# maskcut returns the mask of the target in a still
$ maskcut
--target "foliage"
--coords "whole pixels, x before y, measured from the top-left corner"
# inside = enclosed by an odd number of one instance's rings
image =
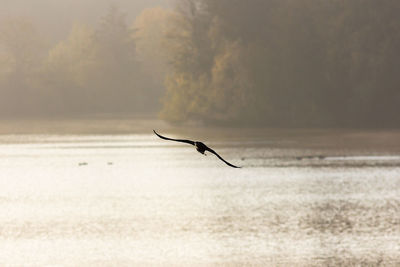
[[[169,19],[175,14],[170,10],[158,7],[144,9],[139,16],[138,15],[133,24],[135,43],[136,41],[136,52],[141,65],[148,76],[149,87],[145,94],[158,102],[156,103],[152,103],[158,110],[160,107],[160,98],[164,93],[164,82],[168,67],[167,62],[168,62],[167,51],[165,41],[165,37]]]
[[[249,1],[229,0],[180,0],[174,20],[170,20],[169,45],[172,70],[167,85],[167,94],[164,102],[163,117],[173,122],[184,122],[190,120],[199,120],[207,123],[245,125],[291,126],[400,126],[400,119],[392,114],[400,112],[400,78],[395,72],[399,69],[400,59],[399,51],[400,25],[397,14],[400,9],[400,3],[392,0],[377,1],[371,0],[358,0],[354,1],[336,0],[321,1],[317,0],[253,0]]]
[[[25,18],[6,18],[0,20],[0,117],[42,115],[73,115],[78,114],[156,112],[161,110],[161,117],[170,122],[181,123],[192,121],[218,125],[303,127],[310,126],[341,127],[400,127],[400,117],[394,115],[400,112],[400,77],[397,73],[400,66],[400,22],[398,18],[400,2],[393,0],[215,0],[176,0],[176,7],[174,11],[157,7],[144,10],[131,25],[126,22],[125,16],[117,7],[111,7],[98,24],[92,27],[84,24],[75,24],[66,38],[50,48],[32,21]]]
[[[2,22],[0,29],[0,116],[5,117],[15,116],[82,115],[102,113],[120,113],[155,112],[159,104],[161,90],[157,87],[157,96],[150,91],[156,91],[153,87],[162,85],[155,85],[140,61],[136,50],[135,31],[127,25],[124,14],[116,7],[112,7],[95,28],[82,24],[75,24],[72,28],[68,37],[48,50],[42,48],[40,36],[32,22],[26,19],[10,19]]]

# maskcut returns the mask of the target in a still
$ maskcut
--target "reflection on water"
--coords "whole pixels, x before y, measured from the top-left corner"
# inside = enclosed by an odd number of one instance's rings
[[[111,266],[158,265],[249,265],[272,266],[382,265],[395,266],[400,264],[400,152],[380,150],[376,153],[355,148],[347,150],[330,145],[318,146],[300,142],[290,136],[266,140],[261,137],[213,138],[209,144],[227,160],[244,168],[237,170],[226,166],[212,155],[205,157],[189,146],[159,140],[151,134],[135,135],[38,135],[0,136],[0,266]]]

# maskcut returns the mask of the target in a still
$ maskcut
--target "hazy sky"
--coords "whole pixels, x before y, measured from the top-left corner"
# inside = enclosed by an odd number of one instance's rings
[[[24,16],[30,18],[37,26],[39,31],[46,35],[50,40],[54,41],[65,38],[73,23],[76,22],[83,22],[91,24],[98,22],[101,17],[105,15],[109,6],[113,5],[117,5],[121,10],[127,14],[127,21],[130,25],[136,16],[145,8],[156,6],[168,6],[172,0],[0,0],[0,18],[11,16]]]

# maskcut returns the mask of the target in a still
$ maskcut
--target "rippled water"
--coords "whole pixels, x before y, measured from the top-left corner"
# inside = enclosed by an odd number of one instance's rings
[[[203,156],[188,145],[168,142],[156,138],[152,133],[127,135],[0,135],[0,266],[118,266],[159,265],[188,266],[196,265],[321,266],[347,265],[400,266],[400,150],[395,142],[385,142],[385,133],[364,137],[357,136],[335,137],[323,132],[299,139],[297,133],[270,135],[258,131],[239,135],[224,134],[213,137],[212,133],[202,134],[222,157],[244,168],[236,169],[228,167],[212,155]],[[174,132],[173,136],[184,137]],[[309,136],[303,131],[301,136]]]

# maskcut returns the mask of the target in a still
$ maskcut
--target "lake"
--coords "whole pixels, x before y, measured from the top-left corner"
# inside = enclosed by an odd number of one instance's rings
[[[59,125],[56,121],[43,125],[33,122],[24,128],[15,123],[0,130],[0,266],[249,266],[341,266],[345,265],[400,266],[400,131],[354,130],[227,129],[175,128],[159,122],[115,122],[111,121],[104,122]],[[230,162],[244,168],[238,169],[230,168],[212,154],[202,155],[189,145],[161,140],[152,133],[153,127],[166,136],[202,140]]]

